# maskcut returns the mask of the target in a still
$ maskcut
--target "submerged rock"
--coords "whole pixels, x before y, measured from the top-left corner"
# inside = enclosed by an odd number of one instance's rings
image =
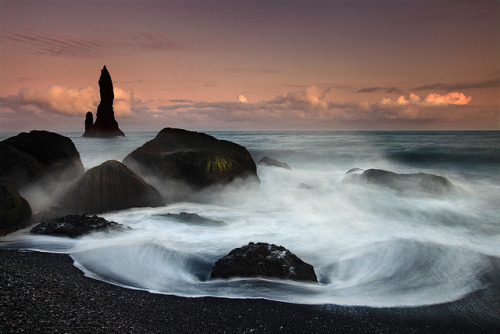
[[[29,221],[32,213],[30,205],[18,192],[13,183],[10,179],[1,176],[0,181],[0,236],[10,233],[23,228],[29,225]]]
[[[115,222],[110,222],[101,217],[95,216],[88,216],[84,215],[70,215],[46,221],[39,224],[32,228],[30,232],[34,234],[64,236],[74,238],[95,232],[115,230],[122,230],[124,229],[122,225]]]
[[[284,247],[265,243],[255,243],[251,242],[247,245],[233,250],[227,255],[217,261],[214,266],[210,278],[220,278],[243,277],[264,277],[295,280],[298,281],[307,281],[318,282],[313,266],[304,262]]]
[[[80,176],[84,173],[84,168],[79,153],[70,138],[52,132],[44,131],[32,131],[28,133],[21,133],[16,136],[8,138],[0,143],[0,176],[5,176],[11,178],[18,188],[35,182],[42,181],[48,182],[59,181],[63,182],[72,180]]]
[[[203,217],[197,214],[189,213],[185,212],[181,212],[178,214],[169,213],[163,214],[158,214],[158,216],[160,216],[169,218],[185,223],[189,224],[202,225],[223,225],[226,223],[223,221],[209,218]]]
[[[123,163],[144,177],[151,176],[155,177],[162,181],[180,181],[196,189],[202,188],[217,184],[227,184],[238,178],[249,178],[259,181],[256,171],[256,166],[250,154],[246,148],[232,142],[217,139],[207,134],[172,128],[165,128],[152,140],[148,142],[125,157]]]
[[[118,161],[110,160],[96,167],[89,169],[69,190],[64,196],[61,202],[62,207],[69,213],[99,213],[116,210],[121,210],[136,207],[152,207],[165,205],[163,199],[157,190],[152,186],[148,184],[138,175]]]
[[[431,174],[422,173],[410,174],[399,174],[388,171],[376,169],[369,169],[364,171],[358,169],[348,171],[345,181],[348,182],[364,182],[387,187],[400,192],[421,192],[439,195],[457,192],[457,187],[450,181],[444,177]]]
[[[97,110],[95,123],[92,124],[93,117],[91,111],[87,112],[85,122],[85,130],[84,137],[108,137],[125,136],[123,132],[119,129],[118,124],[114,116],[113,104],[114,98],[113,85],[110,75],[105,65],[101,71],[101,75],[99,79],[100,95],[101,99]]]
[[[292,169],[289,165],[285,163],[271,158],[267,156],[263,157],[258,163],[259,164],[265,164],[263,165],[278,167],[290,170]]]

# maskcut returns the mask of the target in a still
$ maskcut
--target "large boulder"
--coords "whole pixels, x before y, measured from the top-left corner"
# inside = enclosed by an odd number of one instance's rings
[[[101,217],[95,215],[91,216],[87,216],[85,215],[69,215],[67,216],[45,221],[32,228],[30,232],[34,234],[60,236],[65,236],[74,238],[95,232],[117,230],[123,230],[123,226],[115,222],[110,222]]]
[[[443,195],[456,192],[458,188],[450,181],[444,177],[431,174],[422,173],[408,174],[398,174],[393,172],[377,169],[369,169],[364,171],[359,169],[353,169],[348,171],[345,180],[347,182],[361,183],[360,182],[379,185],[390,188],[402,193],[420,192],[438,195]]]
[[[123,159],[124,164],[144,177],[152,176],[164,181],[180,181],[196,189],[200,189],[215,184],[226,184],[236,179],[249,177],[258,182],[255,163],[246,148],[230,141],[220,140],[206,134],[174,128],[165,128],[159,132],[156,137],[131,153]]]
[[[233,250],[227,255],[217,261],[212,270],[210,278],[222,278],[241,277],[245,278],[262,277],[285,279],[300,281],[305,281],[318,282],[313,266],[303,261],[284,247],[265,243],[255,243],[251,242],[247,245]]]
[[[13,147],[0,142],[0,176],[10,178],[18,190],[34,182],[42,183],[42,186],[49,186],[55,182],[54,178],[49,174],[44,166],[36,159],[32,156]]]
[[[95,123],[92,124],[93,120],[93,116],[91,112],[87,112],[85,120],[85,131],[83,135],[85,137],[109,137],[124,136],[124,133],[120,130],[117,122],[114,116],[114,111],[113,107],[114,95],[112,79],[105,65],[101,71],[101,75],[99,79],[100,95],[101,99],[97,110]]]
[[[0,235],[4,235],[16,231],[29,225],[30,219],[32,212],[29,204],[18,192],[13,183],[10,179],[1,176],[0,181]]]
[[[164,205],[164,200],[156,189],[152,186],[148,184],[138,175],[129,169],[123,164],[117,161],[110,160],[96,167],[89,169],[69,190],[62,198],[61,205],[67,213],[84,213],[93,214],[136,207],[152,207]]]
[[[20,188],[31,183],[37,182],[42,180],[47,182],[58,181],[66,182],[75,179],[83,174],[84,168],[79,153],[70,138],[54,133],[46,131],[32,131],[28,133],[21,133],[0,142],[0,176],[5,176],[11,178],[16,186]]]

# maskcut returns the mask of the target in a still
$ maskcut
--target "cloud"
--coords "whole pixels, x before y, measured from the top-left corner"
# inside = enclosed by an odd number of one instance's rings
[[[467,105],[472,99],[473,97],[467,96],[460,92],[451,92],[445,95],[442,95],[435,93],[428,94],[425,99],[421,99],[418,95],[411,93],[406,97],[402,95],[396,99],[384,98],[380,100],[379,104],[386,105],[392,104],[395,105],[400,105],[417,104],[422,106],[431,105]]]
[[[425,99],[426,104],[427,103],[436,104],[447,104],[462,105],[466,105],[470,102],[472,98],[470,96],[466,96],[462,93],[456,92],[452,92],[445,95],[442,95],[434,93],[429,94]]]
[[[450,91],[472,89],[498,88],[500,88],[500,78],[491,79],[482,81],[469,82],[451,84],[441,83],[437,83],[425,85],[414,88],[415,91],[424,90],[446,90]]]
[[[265,68],[256,69],[246,68],[226,68],[222,70],[229,72],[242,73],[251,73],[270,74],[281,74],[286,72],[284,71],[275,69]]]
[[[356,91],[359,93],[371,93],[383,91],[388,94],[393,93],[401,94],[402,92],[401,90],[395,87],[365,87],[367,88],[362,88]]]
[[[53,85],[45,89],[40,89],[28,87],[20,89],[16,95],[10,95],[6,97],[0,97],[0,106],[6,107],[15,111],[18,107],[31,105],[42,111],[63,115],[72,116],[79,115],[89,110],[96,109],[99,98],[97,91],[90,87],[75,89],[59,85]]]
[[[327,90],[313,86],[308,88],[289,92],[283,95],[278,95],[271,99],[250,103],[242,103],[240,95],[238,102],[226,102],[222,101],[208,102],[196,102],[188,101],[167,106],[158,106],[158,116],[181,123],[186,122],[196,122],[206,124],[226,124],[232,126],[240,125],[258,128],[286,127],[293,128],[340,128],[349,127],[378,128],[396,124],[403,127],[418,127],[424,124],[445,124],[455,128],[466,125],[466,122],[474,121],[483,126],[498,117],[498,112],[490,111],[483,113],[478,113],[476,108],[468,105],[472,98],[460,92],[452,92],[445,94],[432,93],[422,97],[413,93],[393,98],[383,98],[375,103],[360,101],[337,102],[327,100]]]
[[[62,56],[73,57],[93,57],[106,56],[127,50],[152,50],[157,51],[188,50],[191,48],[186,44],[172,39],[160,33],[141,32],[133,33],[126,33],[121,31],[109,29],[105,31],[88,31],[90,30],[68,32],[59,31],[51,33],[34,31],[19,32],[0,35],[0,42],[5,43],[12,43],[21,47],[31,54],[40,55]]]
[[[470,128],[473,123],[476,128],[493,128],[497,126],[500,114],[499,110],[470,106],[471,97],[459,92],[451,92],[444,94],[432,93],[422,96],[413,93],[392,98],[386,97],[374,103],[363,101],[332,101],[327,98],[329,90],[313,86],[293,91],[267,99],[250,103],[242,93],[233,101],[196,101],[184,99],[171,99],[168,105],[155,106],[153,101],[144,102],[137,98],[131,89],[122,89],[115,87],[115,96],[114,109],[117,116],[130,125],[156,127],[160,124],[167,124],[171,126],[243,129],[335,129],[426,128],[430,126],[450,128]],[[56,121],[54,114],[83,117],[87,110],[95,111],[99,102],[99,92],[89,87],[76,89],[55,85],[45,89],[23,88],[16,94],[0,98],[0,106],[2,122],[13,120],[17,116],[33,123],[35,119]]]
[[[17,94],[4,97],[0,97],[0,107],[2,107],[2,112],[15,112],[24,107],[34,107],[35,112],[43,112],[68,116],[83,116],[88,110],[95,111],[99,103],[100,97],[98,91],[90,87],[76,89],[61,85],[53,85],[45,89],[26,87],[20,89]],[[115,98],[113,107],[116,115],[123,117],[128,117],[132,116],[134,107],[141,104],[141,100],[135,98],[132,89],[125,90],[115,87],[114,92]]]

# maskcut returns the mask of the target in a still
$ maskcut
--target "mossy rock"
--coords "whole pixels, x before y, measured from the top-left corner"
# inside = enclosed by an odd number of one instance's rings
[[[138,175],[129,169],[123,164],[117,161],[110,160],[96,167],[89,169],[69,190],[63,197],[61,205],[66,213],[83,213],[94,214],[137,207],[152,207],[164,205],[164,200],[156,189],[152,186],[148,184]]]
[[[195,188],[202,188],[216,184],[227,184],[238,178],[245,178],[249,177],[253,180],[258,181],[255,162],[246,148],[230,141],[220,140],[206,134],[181,129],[165,128],[152,140],[135,150],[124,159],[123,163],[144,177],[153,176],[163,180],[181,181]]]
[[[32,212],[29,204],[19,193],[10,179],[3,177],[0,180],[0,235],[4,235],[28,226]]]

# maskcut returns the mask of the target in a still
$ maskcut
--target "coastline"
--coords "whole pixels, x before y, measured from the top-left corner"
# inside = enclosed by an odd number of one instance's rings
[[[272,333],[280,332],[321,333],[491,333],[500,332],[499,300],[498,287],[491,291],[479,291],[455,302],[416,308],[375,308],[331,305],[309,305],[291,304],[260,299],[191,298],[154,294],[144,291],[122,288],[86,277],[74,265],[69,255],[0,249],[0,333],[18,333],[22,332],[51,333],[69,332],[116,333]]]

